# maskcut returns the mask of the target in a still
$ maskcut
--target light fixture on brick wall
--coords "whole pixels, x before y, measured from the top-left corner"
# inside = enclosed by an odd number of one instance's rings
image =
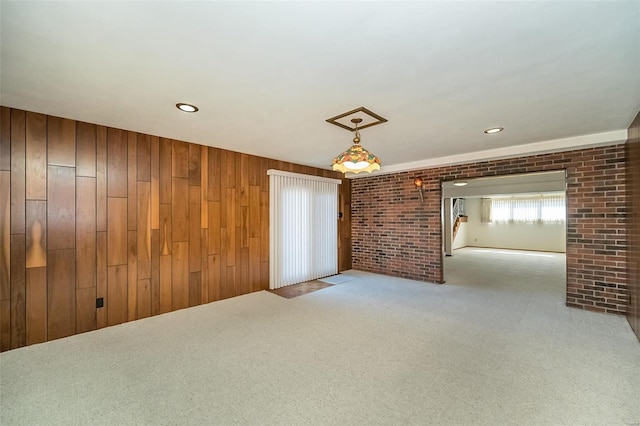
[[[424,202],[423,191],[423,181],[421,177],[416,177],[414,180],[414,185],[418,192],[419,192],[421,201]]]
[[[359,130],[368,127],[386,122],[386,119],[363,107],[338,115],[325,121],[350,131],[355,132],[354,143],[350,148],[333,159],[332,164],[333,171],[339,171],[343,173],[349,173],[371,172],[375,170],[380,170],[380,159],[360,145],[360,135]],[[340,122],[348,118],[350,116],[355,116],[349,120],[353,125],[353,127]],[[368,120],[362,126],[363,118],[360,116],[365,116]]]

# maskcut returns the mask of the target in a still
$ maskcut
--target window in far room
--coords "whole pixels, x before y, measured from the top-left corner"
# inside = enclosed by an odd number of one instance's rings
[[[483,199],[484,205],[489,204],[489,208],[490,212],[489,216],[491,222],[521,222],[525,223],[544,222],[561,222],[565,221],[566,215],[566,204],[564,195],[543,195],[541,196],[524,196],[504,198],[499,198]]]

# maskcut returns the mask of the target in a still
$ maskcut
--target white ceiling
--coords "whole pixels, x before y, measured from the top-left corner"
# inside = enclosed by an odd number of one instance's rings
[[[625,140],[625,130],[640,109],[640,2],[193,2],[1,2],[1,101],[4,105],[304,164],[327,168],[332,158],[351,144],[352,134],[324,121],[328,118],[364,105],[390,122],[362,131],[362,144],[381,158],[384,172],[423,166]],[[185,114],[175,109],[176,102],[191,102],[201,108],[197,114]],[[485,136],[484,128],[504,126],[505,132]]]
[[[512,195],[564,193],[566,189],[566,178],[564,170],[556,171],[514,174],[502,176],[483,177],[460,181],[461,180],[442,182],[442,188],[443,198],[474,198],[492,196],[499,196]],[[465,182],[465,186],[456,186],[455,183],[460,183]]]

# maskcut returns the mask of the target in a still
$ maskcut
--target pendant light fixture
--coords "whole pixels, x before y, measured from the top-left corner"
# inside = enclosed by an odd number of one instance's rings
[[[355,136],[353,140],[354,144],[348,149],[333,159],[332,164],[333,171],[339,171],[343,173],[351,173],[370,172],[380,169],[380,159],[372,153],[363,148],[360,144],[360,137],[358,125],[362,122],[362,118],[354,118],[350,120],[355,126]]]

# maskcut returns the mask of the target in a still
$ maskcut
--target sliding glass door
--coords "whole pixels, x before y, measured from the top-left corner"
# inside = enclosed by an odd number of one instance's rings
[[[292,173],[273,170],[269,170],[270,188],[270,288],[274,289],[331,275],[337,274],[337,216],[338,186],[341,180]]]

